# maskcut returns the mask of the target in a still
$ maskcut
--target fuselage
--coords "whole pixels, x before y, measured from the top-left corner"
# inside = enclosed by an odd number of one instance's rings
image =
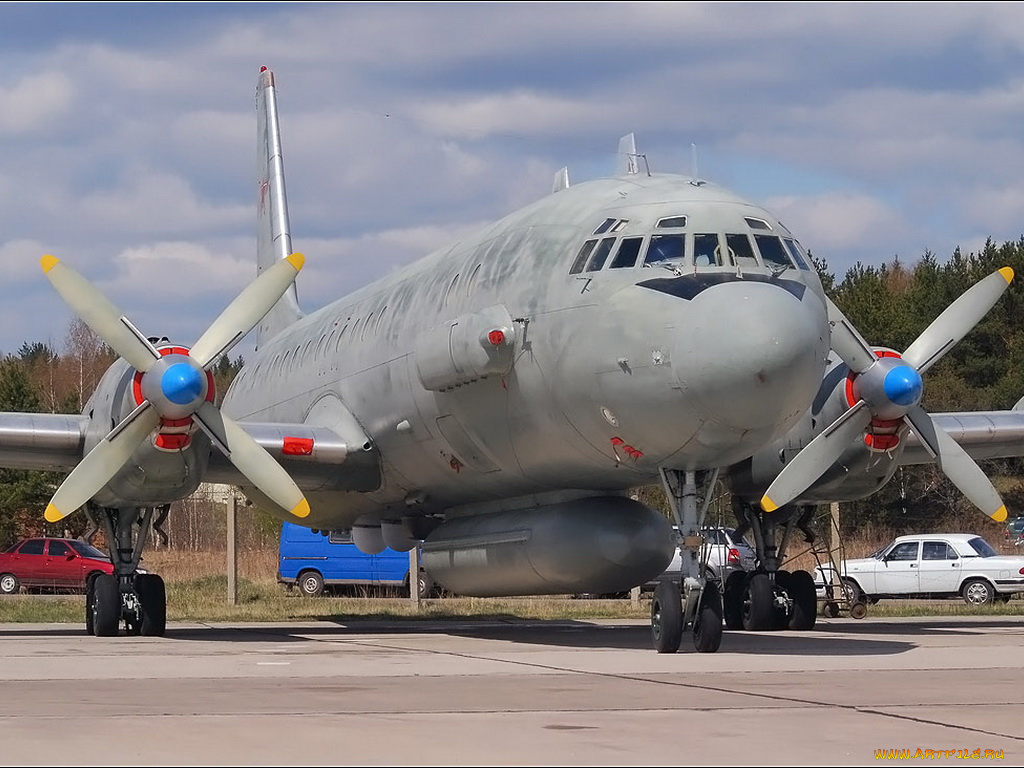
[[[355,417],[379,458],[380,487],[370,492],[310,492],[310,527],[336,528],[410,509],[448,514],[523,506],[523,500],[614,492],[658,481],[658,468],[711,469],[739,462],[789,429],[807,410],[821,382],[830,341],[821,282],[793,235],[768,212],[716,186],[673,175],[632,175],[583,183],[559,191],[292,324],[267,341],[237,376],[225,398],[224,411],[241,422],[313,422],[326,427],[339,408]]]

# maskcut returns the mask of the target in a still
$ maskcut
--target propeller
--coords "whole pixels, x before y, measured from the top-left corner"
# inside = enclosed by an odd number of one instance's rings
[[[1002,295],[1015,275],[1010,267],[1004,267],[981,280],[962,294],[937,317],[901,355],[876,354],[834,303],[828,300],[828,308],[832,331],[831,347],[852,372],[847,389],[852,406],[803,448],[772,482],[759,503],[766,512],[771,512],[788,503],[805,491],[835,462],[854,440],[873,424],[889,429],[909,427],[945,474],[969,500],[997,522],[1005,520],[1007,511],[999,494],[979,466],[956,441],[934,423],[931,417],[920,405],[923,389],[922,374],[935,364],[979,322]]]
[[[157,349],[103,294],[73,269],[49,254],[42,257],[41,266],[54,288],[86,324],[137,371],[135,379],[138,406],[105,436],[83,459],[58,488],[45,511],[45,520],[55,523],[82,506],[104,487],[159,425],[166,423],[178,427],[191,421],[199,425],[242,474],[269,499],[298,518],[306,517],[311,510],[302,492],[278,462],[246,432],[212,403],[212,377],[208,371],[214,362],[240,341],[268,312],[291,285],[304,264],[304,256],[296,252],[265,270],[239,294],[197,341],[191,350],[181,347]]]

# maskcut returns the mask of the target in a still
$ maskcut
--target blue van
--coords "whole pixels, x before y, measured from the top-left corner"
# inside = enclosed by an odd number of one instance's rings
[[[289,589],[297,586],[301,594],[312,597],[322,595],[327,588],[348,585],[366,585],[404,588],[408,595],[410,553],[386,549],[377,555],[369,555],[360,551],[353,542],[350,531],[319,532],[286,521],[282,526],[279,551],[278,582],[287,585]],[[431,578],[421,568],[419,578],[420,597],[430,597],[434,590]]]

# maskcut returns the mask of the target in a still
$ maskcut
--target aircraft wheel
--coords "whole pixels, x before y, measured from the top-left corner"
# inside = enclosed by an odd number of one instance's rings
[[[85,617],[86,631],[88,635],[95,635],[94,622],[95,580],[96,574],[89,576],[86,582],[86,602]]]
[[[763,572],[751,573],[745,592],[743,607],[743,628],[749,631],[764,631],[772,628],[775,617],[774,594],[773,584],[767,573]]]
[[[306,571],[299,575],[298,583],[300,591],[304,596],[311,597],[316,597],[321,596],[324,592],[324,583],[323,578],[319,572],[315,571]]]
[[[725,627],[731,630],[739,630],[743,628],[743,613],[745,584],[747,577],[747,572],[735,571],[727,578],[724,589],[723,608]]]
[[[669,579],[662,579],[656,587],[651,606],[651,622],[653,643],[656,651],[660,653],[675,653],[681,644],[683,621],[681,598],[679,586]]]
[[[92,605],[93,613],[93,630],[95,635],[101,637],[112,637],[117,635],[120,623],[122,602],[117,578],[109,574],[101,574],[93,580],[93,601]]]
[[[164,636],[166,626],[166,590],[163,578],[156,574],[137,574],[135,578],[135,588],[139,603],[140,618],[139,627],[139,633],[144,636]]]
[[[20,588],[20,583],[16,576],[9,573],[0,574],[0,593],[7,594],[16,594]]]
[[[421,570],[419,573],[418,586],[418,594],[421,599],[425,599],[432,596],[434,589],[434,584],[432,579],[425,571]]]
[[[792,613],[789,619],[789,629],[804,631],[813,629],[816,623],[817,611],[817,603],[816,588],[813,577],[807,570],[799,570],[791,574],[789,588],[792,605]]]
[[[709,653],[717,652],[721,644],[723,629],[723,612],[722,599],[716,582],[707,582],[702,592],[696,618],[693,629],[694,645],[698,652]]]

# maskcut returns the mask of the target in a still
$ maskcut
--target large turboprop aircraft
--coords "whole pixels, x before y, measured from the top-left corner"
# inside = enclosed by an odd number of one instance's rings
[[[304,259],[292,251],[273,73],[264,68],[258,80],[258,276],[192,346],[145,335],[64,261],[45,255],[42,270],[81,318],[120,355],[80,415],[0,414],[0,466],[72,470],[45,511],[49,521],[81,509],[103,523],[116,574],[98,577],[88,588],[86,626],[96,635],[164,633],[166,610],[163,581],[136,568],[153,520],[204,481],[235,484],[255,503],[284,519],[322,530],[349,529],[362,551],[409,550],[422,541],[424,566],[435,581],[464,596],[490,596],[622,591],[659,577],[677,545],[667,518],[630,497],[631,488],[662,483],[681,535],[684,579],[660,583],[651,606],[655,649],[674,653],[688,627],[700,652],[719,648],[723,624],[753,628],[813,626],[816,608],[810,576],[778,569],[800,505],[847,493],[849,453],[903,450],[906,424],[972,499],[992,507],[991,489],[941,417],[921,411],[919,374],[971,327],[998,297],[997,289],[959,301],[898,363],[868,346],[829,302],[808,256],[791,232],[766,210],[708,182],[642,169],[631,135],[620,141],[621,169],[614,177],[570,185],[565,169],[556,174],[552,194],[313,313],[299,310],[294,281]],[[759,565],[756,576],[726,586],[725,596],[700,566],[701,527],[719,476],[735,485],[739,520],[755,528]],[[257,350],[216,407],[209,368],[254,327]],[[869,473],[871,490],[887,481]],[[786,466],[794,446],[805,448]]]

